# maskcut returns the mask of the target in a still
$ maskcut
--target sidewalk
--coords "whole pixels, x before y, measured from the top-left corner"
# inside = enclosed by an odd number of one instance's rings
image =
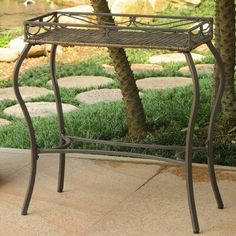
[[[187,202],[183,168],[163,164],[156,162],[142,163],[114,161],[105,160],[109,158],[103,156],[104,160],[95,160],[78,159],[73,155],[67,155],[65,183],[65,191],[61,193],[56,193],[57,183],[58,161],[57,155],[42,155],[38,162],[38,171],[33,196],[27,216],[21,216],[20,211],[27,185],[30,162],[30,153],[26,150],[0,149],[0,235],[7,236],[110,236],[186,236],[193,235]],[[236,236],[236,168],[217,167],[217,175],[222,196],[226,208],[222,210],[217,209],[212,190],[208,179],[207,170],[204,165],[199,165],[194,168],[194,181],[195,195],[201,231],[200,235],[213,236]],[[85,159],[89,155],[79,155]]]

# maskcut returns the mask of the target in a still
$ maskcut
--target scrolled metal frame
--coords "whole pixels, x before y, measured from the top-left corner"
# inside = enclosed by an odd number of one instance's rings
[[[91,13],[67,13],[60,12],[47,14],[30,20],[25,22],[25,39],[28,43],[25,47],[17,62],[14,70],[13,79],[15,94],[24,114],[28,127],[29,135],[31,143],[31,173],[25,198],[22,209],[22,215],[26,215],[28,210],[32,195],[36,176],[37,162],[39,154],[50,153],[58,153],[60,158],[59,165],[58,192],[62,192],[64,187],[65,161],[66,153],[76,153],[101,154],[117,156],[126,156],[132,158],[152,159],[170,162],[176,165],[180,165],[185,166],[186,174],[186,186],[191,220],[194,234],[200,232],[197,213],[195,204],[192,174],[192,161],[193,153],[197,151],[205,151],[208,156],[208,167],[211,183],[217,204],[219,209],[223,209],[223,204],[216,179],[213,160],[213,133],[217,112],[219,108],[224,86],[224,66],[220,56],[211,42],[212,36],[212,19],[208,18],[184,17],[139,15]],[[171,34],[188,34],[188,46],[184,49],[182,48],[177,51],[184,53],[192,76],[193,88],[193,100],[186,138],[186,142],[185,146],[177,146],[146,144],[129,143],[101,140],[96,140],[79,137],[74,137],[66,134],[61,98],[56,73],[56,50],[58,44],[64,44],[65,42],[58,39],[50,43],[52,44],[50,56],[50,60],[51,76],[54,92],[58,117],[58,122],[60,137],[59,146],[54,148],[46,149],[38,149],[33,123],[24,101],[20,93],[18,81],[20,68],[31,47],[36,44],[48,43],[47,37],[42,41],[38,40],[37,36],[43,35],[47,35],[47,31],[52,31],[59,27],[84,27],[89,31],[94,25],[94,21],[92,26],[77,24],[62,24],[58,22],[61,16],[66,16],[78,19],[83,19],[87,24],[94,17],[102,15],[117,17],[128,17],[129,21],[125,21],[126,27],[122,25],[118,27],[111,24],[95,25],[98,29],[113,30],[133,30],[138,28],[138,30],[145,31],[147,35],[152,33],[152,31],[159,32],[168,32]],[[221,74],[216,96],[211,113],[207,139],[205,147],[194,147],[193,140],[194,128],[200,104],[200,91],[198,75],[190,51],[194,48],[206,42],[208,47],[214,56],[219,66]],[[176,160],[150,155],[146,155],[137,153],[118,151],[112,151],[81,149],[68,149],[72,140],[75,140],[85,143],[90,143],[117,146],[150,149],[176,150],[185,153],[185,160]],[[169,19],[170,19],[169,28],[165,28],[169,23],[153,24],[152,28],[149,24],[138,23],[137,19],[142,17]],[[114,45],[109,39],[107,43],[96,44],[96,46],[122,47],[134,47],[138,45]],[[191,36],[196,29],[200,29],[199,34],[203,34],[204,38],[199,37],[195,43]],[[180,28],[184,25],[178,24],[185,21],[195,25],[187,29]],[[39,27],[39,30],[34,34],[30,33],[30,27]],[[203,24],[209,24],[208,28],[203,33]],[[174,18],[174,23],[178,23],[177,27],[171,27]],[[173,48],[168,47],[167,49],[177,50],[173,44]],[[40,29],[44,29],[43,34]],[[73,45],[73,41],[68,43]],[[87,15],[88,19],[84,20]],[[93,46],[92,42],[89,46]]]

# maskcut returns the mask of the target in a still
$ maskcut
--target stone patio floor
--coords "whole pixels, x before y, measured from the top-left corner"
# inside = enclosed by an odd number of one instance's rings
[[[121,236],[187,236],[192,235],[192,231],[187,202],[183,168],[152,161],[148,162],[136,161],[129,162],[125,159],[117,158],[115,161],[112,157],[80,155],[81,159],[76,158],[75,154],[67,155],[65,183],[65,191],[58,194],[56,190],[57,184],[58,160],[57,155],[42,155],[38,162],[38,170],[35,188],[28,216],[21,216],[20,211],[28,180],[28,175],[30,164],[30,154],[29,150],[0,149],[0,235],[15,236]],[[201,235],[224,236],[236,236],[236,169],[228,167],[217,167],[217,176],[225,206],[223,210],[218,211],[210,185],[206,165],[194,165],[194,180],[195,194],[201,231]]]

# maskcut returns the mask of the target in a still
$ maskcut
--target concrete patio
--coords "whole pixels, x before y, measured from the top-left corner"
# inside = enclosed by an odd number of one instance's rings
[[[57,182],[58,160],[57,155],[43,155],[38,162],[38,170],[35,188],[28,216],[21,216],[20,211],[28,180],[30,161],[30,154],[29,150],[0,149],[0,236],[44,236],[48,235],[53,236],[190,236],[192,232],[186,194],[183,168],[175,167],[154,161],[146,162],[139,161],[125,162],[110,160],[110,157],[89,156],[94,160],[88,160],[86,155],[80,155],[83,159],[79,159],[74,155],[68,155],[66,165],[65,190],[62,194],[56,192]],[[201,235],[212,236],[222,235],[227,236],[236,236],[236,169],[228,167],[217,167],[217,175],[222,196],[226,208],[222,210],[217,209],[212,190],[209,182],[206,165],[195,165],[194,170],[194,180],[195,194],[201,231]]]

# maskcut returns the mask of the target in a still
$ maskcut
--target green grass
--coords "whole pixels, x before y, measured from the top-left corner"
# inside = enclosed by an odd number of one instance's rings
[[[7,30],[3,32],[0,33],[0,47],[7,47],[10,41],[11,40],[20,35],[23,33],[23,29],[19,27],[11,30]]]
[[[192,91],[191,87],[184,87],[161,91],[155,90],[143,91],[142,102],[144,106],[147,121],[149,129],[148,135],[140,141],[144,143],[163,144],[175,144],[182,145],[185,143],[185,139],[191,105]],[[110,140],[132,141],[127,134],[128,129],[123,102],[102,103],[91,105],[84,105],[75,99],[76,94],[90,89],[75,89],[61,89],[62,103],[69,103],[78,107],[76,111],[69,113],[65,115],[66,133],[71,135],[92,138]],[[16,101],[8,100],[0,101],[0,118],[5,118],[12,121],[11,125],[0,127],[0,146],[4,147],[21,148],[29,148],[30,146],[26,123],[23,119],[7,116],[2,111],[7,107],[16,104]],[[104,63],[111,64],[111,59],[107,56],[101,57],[93,57],[86,61],[73,65],[67,64],[57,65],[57,73],[58,77],[77,75],[94,75],[107,76],[113,79],[113,83],[107,86],[109,88],[119,88],[116,76],[105,72],[100,65]],[[209,118],[212,76],[205,74],[200,76],[201,96],[201,105],[195,128],[194,139],[195,146],[204,145],[207,135],[206,130]],[[218,118],[215,148],[215,160],[217,164],[232,165],[236,166],[236,147],[230,142],[236,135],[225,133],[221,126],[221,118],[219,114]],[[57,119],[54,117],[46,118],[34,118],[33,121],[36,133],[37,141],[40,148],[46,148],[57,146],[58,142],[58,130]],[[50,79],[48,66],[42,66],[28,70],[20,78],[20,85],[37,86],[52,89],[47,83]],[[214,0],[202,0],[201,6],[194,8],[175,10],[169,6],[163,14],[168,15],[214,16]],[[182,76],[178,69],[184,65],[183,63],[167,64],[163,64],[164,70],[151,72],[135,73],[136,80],[146,77],[161,76]],[[146,63],[150,56],[166,52],[159,50],[155,50],[127,49],[126,52],[131,63]],[[171,152],[137,149],[138,152],[150,154],[158,154],[170,157],[175,159],[175,153]],[[206,153],[199,152],[194,155],[194,162],[206,163]],[[74,142],[71,147],[86,147],[93,148],[97,147],[112,150],[115,148],[100,146],[83,144]],[[30,101],[55,101],[52,95],[42,97],[33,99]],[[207,57],[201,63],[214,63],[212,55],[207,52],[203,54]],[[12,82],[8,80],[0,81],[0,87],[8,87],[12,86]],[[4,47],[11,36],[7,36],[3,44]],[[121,148],[121,150],[131,151],[132,149]]]
[[[151,90],[144,92],[142,99],[149,128],[148,136],[139,141],[146,143],[169,144],[184,144],[191,104],[192,91],[191,87],[183,87],[163,91]],[[75,98],[75,94],[87,90],[75,89],[61,89],[62,101],[77,106],[78,110],[65,115],[66,131],[70,135],[109,140],[120,140],[131,141],[127,135],[127,124],[124,110],[124,106],[122,102],[102,103],[91,105],[80,104]],[[29,148],[30,146],[26,125],[24,120],[6,116],[3,111],[6,107],[16,104],[16,101],[6,100],[0,102],[0,117],[9,119],[13,121],[11,125],[0,127],[0,142],[2,147]],[[200,83],[201,85],[201,98],[202,102],[195,130],[194,141],[196,145],[203,145],[206,137],[206,133],[205,129],[208,125],[210,105],[211,83],[212,79],[210,75],[201,75]],[[47,118],[34,118],[33,121],[36,132],[37,141],[40,148],[56,146],[58,143],[57,119],[52,116]],[[85,62],[74,65],[58,65],[58,75],[62,76],[86,74],[104,75],[109,76],[102,70],[99,59],[93,58]],[[218,164],[236,165],[235,155],[236,153],[235,146],[230,144],[230,136],[220,132],[216,138],[216,160]],[[49,79],[49,66],[42,66],[25,72],[20,79],[20,85],[38,86],[52,88],[46,83]],[[148,76],[177,76],[182,75],[177,71],[183,64],[180,63],[176,64],[164,64],[164,71],[134,74],[136,79],[141,79]],[[175,153],[139,149],[135,151],[151,154],[159,154],[174,158]],[[206,162],[206,155],[203,153],[197,153],[194,157],[194,162]],[[35,99],[31,101],[54,101],[53,95],[49,95]],[[115,76],[108,75],[115,81],[107,87],[111,88],[117,88],[118,84]],[[4,82],[0,85],[3,87],[9,86],[11,82]],[[81,143],[73,143],[72,147],[78,147]],[[112,149],[111,147],[103,147],[101,148]],[[90,148],[96,147],[91,144]],[[83,147],[89,147],[84,144]]]
[[[0,47],[6,47],[11,39],[12,39],[12,36],[9,34],[1,34],[0,37]]]
[[[160,13],[162,15],[168,15],[185,16],[196,16],[200,17],[201,16],[210,17],[214,17],[215,11],[215,0],[201,0],[201,3],[196,7],[182,8],[176,9],[169,5],[166,10]]]

